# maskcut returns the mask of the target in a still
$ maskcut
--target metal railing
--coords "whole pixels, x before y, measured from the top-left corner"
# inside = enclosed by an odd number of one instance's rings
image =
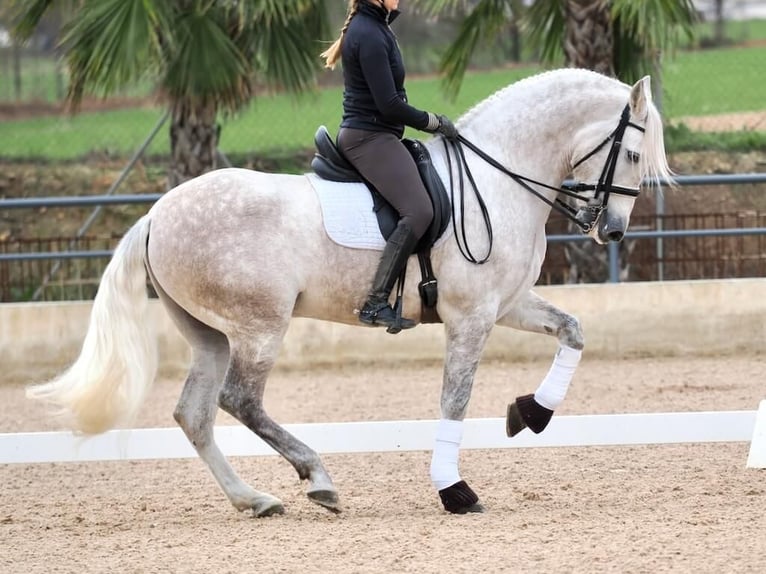
[[[152,203],[158,200],[163,194],[145,194],[143,195],[117,195],[0,199],[0,210],[51,207],[76,207]],[[626,232],[625,239],[659,239],[684,237],[766,235],[766,227],[749,227],[745,228],[665,230],[663,229]],[[675,178],[675,184],[682,187],[693,186],[760,184],[766,183],[766,172],[745,174],[691,175],[682,175]],[[90,251],[75,250],[28,253],[0,253],[0,262],[14,262],[27,260],[108,258],[114,253],[110,250],[94,250]],[[619,270],[620,266],[618,244],[610,243],[608,247],[609,282],[619,282]],[[580,234],[551,234],[547,239],[551,243],[591,240],[588,236]],[[670,181],[661,181],[656,187],[670,186]],[[658,196],[658,210],[663,210],[664,206],[659,200],[661,192]],[[655,182],[644,182],[648,186],[655,186]]]

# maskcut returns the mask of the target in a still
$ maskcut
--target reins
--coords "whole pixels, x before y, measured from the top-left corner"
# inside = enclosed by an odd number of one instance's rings
[[[458,140],[444,138],[445,152],[447,160],[447,166],[450,177],[450,200],[453,210],[452,225],[458,247],[464,258],[475,264],[482,264],[489,260],[493,245],[493,234],[491,220],[485,203],[478,189],[465,157],[464,151],[460,144],[461,142],[476,152],[475,146],[458,134]],[[486,255],[481,259],[476,259],[469,248],[465,227],[465,200],[463,170],[471,185],[480,208],[487,232],[488,246]],[[450,145],[456,158],[456,164],[459,178],[460,202],[460,220],[462,239],[462,245],[458,235],[456,218],[454,212],[456,206],[454,197],[455,185],[449,147]],[[485,160],[495,162],[492,158],[483,154]]]
[[[443,138],[450,180],[450,198],[453,210],[453,228],[461,254],[471,263],[482,264],[489,259],[493,244],[493,237],[491,221],[486,205],[477,187],[465,157],[463,146],[467,147],[491,166],[511,178],[530,193],[573,222],[585,233],[591,231],[601,212],[606,208],[610,193],[635,197],[639,195],[639,189],[613,185],[613,179],[624,133],[628,125],[644,133],[644,128],[629,121],[630,108],[627,104],[622,112],[618,126],[597,146],[572,165],[573,170],[596,154],[612,140],[612,144],[603,169],[597,183],[591,184],[580,182],[555,187],[511,171],[462,135],[458,135],[456,139]],[[487,233],[489,244],[486,255],[481,259],[476,259],[468,246],[464,222],[464,172],[472,187],[482,213]],[[456,206],[454,198],[455,186],[450,149],[455,154],[460,197],[461,239],[458,235],[454,212]],[[548,189],[586,203],[584,207],[577,209],[558,198],[550,200],[531,185]],[[581,194],[589,191],[595,191],[593,199],[598,199],[603,192],[603,199],[599,205],[588,205],[590,198]]]

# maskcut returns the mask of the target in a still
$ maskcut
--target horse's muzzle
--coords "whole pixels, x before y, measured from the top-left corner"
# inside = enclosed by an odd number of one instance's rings
[[[628,224],[628,219],[624,217],[610,214],[608,210],[602,214],[598,226],[597,234],[599,243],[620,242],[624,237]]]

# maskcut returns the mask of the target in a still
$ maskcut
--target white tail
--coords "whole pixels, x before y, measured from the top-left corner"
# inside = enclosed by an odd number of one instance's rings
[[[105,270],[92,308],[89,327],[79,357],[67,371],[49,382],[27,388],[27,397],[46,401],[59,408],[59,414],[66,416],[74,430],[89,434],[96,434],[132,421],[157,371],[156,337],[151,327],[146,286],[147,274],[145,266],[146,250],[150,219],[147,214],[130,228],[118,245],[112,258]]]

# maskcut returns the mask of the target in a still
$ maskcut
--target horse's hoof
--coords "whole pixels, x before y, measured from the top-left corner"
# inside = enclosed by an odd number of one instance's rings
[[[268,505],[265,505],[259,508],[253,508],[253,516],[257,518],[263,518],[272,516],[277,515],[281,515],[285,513],[285,509],[283,505],[280,501],[276,500],[274,502]]]
[[[308,491],[307,495],[310,500],[332,512],[337,514],[342,511],[337,493],[332,490],[321,489],[321,490]]]
[[[484,508],[478,501],[478,497],[465,481],[462,480],[452,485],[439,491],[439,496],[446,511],[455,514],[480,513],[484,512]]]
[[[509,403],[507,408],[506,425],[506,433],[508,437],[513,437],[527,427],[516,403]]]
[[[535,401],[533,394],[517,397],[514,403],[508,405],[506,423],[506,432],[508,437],[513,437],[526,427],[528,427],[537,435],[546,428],[553,415],[554,411],[546,408]]]

